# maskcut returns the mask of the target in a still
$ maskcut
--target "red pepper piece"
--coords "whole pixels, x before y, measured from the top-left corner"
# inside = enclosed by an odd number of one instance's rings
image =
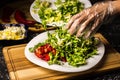
[[[16,10],[14,15],[15,19],[18,23],[20,23],[24,24],[28,26],[31,26],[36,25],[34,24],[38,22],[31,20],[27,20],[25,14],[25,13],[20,10]]]
[[[52,52],[55,56],[56,52],[56,49],[54,48],[53,47]]]
[[[52,48],[50,44],[45,44],[44,47],[47,51],[45,52],[47,53],[52,51]]]
[[[39,52],[35,52],[35,55],[39,58],[44,59],[42,60],[49,61],[50,59],[50,57],[48,53],[44,54],[39,54]]]
[[[42,59],[43,57],[43,55],[36,52],[35,54],[37,57]]]
[[[40,47],[36,49],[35,52],[35,53],[40,54],[42,54],[41,49],[41,47]]]
[[[66,58],[65,57],[61,57],[61,61],[66,62],[67,62]]]
[[[42,59],[46,61],[49,61],[50,59],[50,57],[48,53],[47,54],[43,54],[43,58]]]
[[[50,59],[49,52],[52,52],[55,56],[56,52],[56,49],[55,48],[51,48],[53,47],[49,44],[45,44],[45,45],[39,47],[34,51],[36,52],[34,52],[36,56],[46,61],[49,61]]]
[[[6,6],[6,7],[3,8],[2,13],[2,21],[8,23],[10,22],[10,17],[14,11],[15,10],[11,7]]]

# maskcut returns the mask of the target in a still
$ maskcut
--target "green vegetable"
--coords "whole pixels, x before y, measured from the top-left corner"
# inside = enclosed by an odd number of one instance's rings
[[[30,47],[29,50],[30,52],[34,52],[35,50],[36,49],[40,46],[44,45],[46,43],[40,43],[36,44],[34,47]]]
[[[42,21],[43,26],[44,25],[49,24],[54,22],[59,23],[63,23],[64,24],[68,22],[71,17],[72,16],[78,13],[84,9],[84,4],[82,3],[78,0],[65,0],[63,3],[63,0],[56,0],[54,3],[57,9],[53,9],[50,7],[52,4],[52,3],[45,0],[44,1],[38,0],[36,0],[35,3],[34,7],[33,8],[38,10],[38,12],[37,12],[39,16]]]
[[[87,39],[85,39],[85,38],[81,36],[82,37],[76,37],[75,35],[71,35],[67,32],[68,31],[61,28],[63,27],[58,28],[60,29],[55,30],[55,32],[51,34],[51,33],[48,32],[48,39],[45,40],[45,42],[37,44],[37,45],[32,48],[35,48],[39,46],[39,45],[49,43],[52,47],[56,49],[56,54],[54,55],[51,53],[49,53],[50,59],[50,61],[48,61],[48,64],[57,64],[61,65],[60,57],[61,58],[65,58],[69,65],[77,67],[79,67],[79,66],[87,64],[86,60],[94,55],[98,54],[97,53],[96,42],[97,42],[95,38],[94,37]]]

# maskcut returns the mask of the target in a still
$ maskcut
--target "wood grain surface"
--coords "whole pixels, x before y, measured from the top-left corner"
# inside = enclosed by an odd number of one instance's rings
[[[98,34],[94,35],[99,38],[100,38],[101,41],[105,44],[105,48],[106,48],[105,54],[103,58],[100,62],[100,63],[96,65],[96,66],[91,69],[87,71],[74,73],[68,73],[55,71],[44,68],[36,65],[27,60],[24,54],[24,51],[26,44],[15,45],[13,46],[8,46],[3,48],[3,53],[7,66],[11,80],[54,80],[58,79],[63,80],[70,79],[72,76],[72,78],[76,78],[77,76],[81,77],[89,74],[90,77],[90,74],[93,74],[105,72],[111,70],[117,69],[120,68],[120,54],[111,47],[107,41],[102,35],[98,33]]]

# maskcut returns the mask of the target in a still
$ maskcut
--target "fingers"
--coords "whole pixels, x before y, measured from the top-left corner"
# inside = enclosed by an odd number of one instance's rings
[[[68,31],[70,34],[74,34],[79,28],[81,23],[82,24],[88,17],[89,13],[89,9],[87,9],[73,16],[70,20],[66,26],[66,29],[68,29]]]
[[[96,19],[93,25],[89,31],[85,34],[85,38],[87,38],[91,37],[95,34],[98,29],[100,25],[100,19]]]
[[[99,3],[97,4],[96,4],[89,8],[84,10],[81,12],[72,17],[66,26],[66,29],[68,29],[68,31],[70,34],[74,34],[76,31],[76,36],[78,37],[84,34],[86,38],[87,38],[93,35],[98,30],[99,26],[105,22],[107,22],[105,21],[109,18],[106,16],[110,16],[107,14],[111,14],[107,12],[109,11],[112,12],[113,12],[112,6],[111,2],[110,4],[106,3]]]
[[[85,32],[85,29],[86,31],[88,27],[89,29],[88,25],[91,24],[89,23],[93,21],[94,17],[94,15],[90,15],[88,19],[83,23],[81,25],[78,31],[77,32],[76,36],[78,37],[84,34],[83,32]]]
[[[84,20],[85,16],[83,16],[85,15],[81,16],[74,21],[71,25],[71,26],[68,30],[68,32],[71,34],[73,34],[79,29],[80,25],[79,27],[80,23],[82,23],[85,19]]]
[[[81,13],[77,13],[79,14],[74,15],[70,20],[66,26],[66,27],[64,28],[69,29],[75,20],[81,16]]]

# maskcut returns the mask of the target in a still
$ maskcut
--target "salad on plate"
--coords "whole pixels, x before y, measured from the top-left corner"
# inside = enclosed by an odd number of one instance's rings
[[[55,26],[60,26],[64,25],[68,22],[71,17],[72,16],[80,12],[85,8],[85,4],[86,2],[82,0],[35,0],[31,7],[30,11],[32,16],[33,16],[33,18],[39,22],[41,22],[44,26],[48,25],[52,26],[50,25]],[[84,4],[83,2],[84,2],[85,2]]]
[[[97,45],[99,41],[93,37],[88,39],[85,39],[83,36],[79,37],[74,36],[76,35],[71,35],[66,31],[68,30],[66,30],[61,27],[60,28],[51,33],[50,34],[48,30],[47,34],[48,38],[45,41],[41,42],[38,43],[31,47],[29,47],[29,51],[33,53],[39,58],[45,61],[50,65],[54,64],[61,65],[65,65],[63,64],[68,63],[68,65],[75,67],[80,67],[82,65],[86,65],[87,63],[87,59],[94,56],[94,55],[98,55],[98,51],[96,45]]]

